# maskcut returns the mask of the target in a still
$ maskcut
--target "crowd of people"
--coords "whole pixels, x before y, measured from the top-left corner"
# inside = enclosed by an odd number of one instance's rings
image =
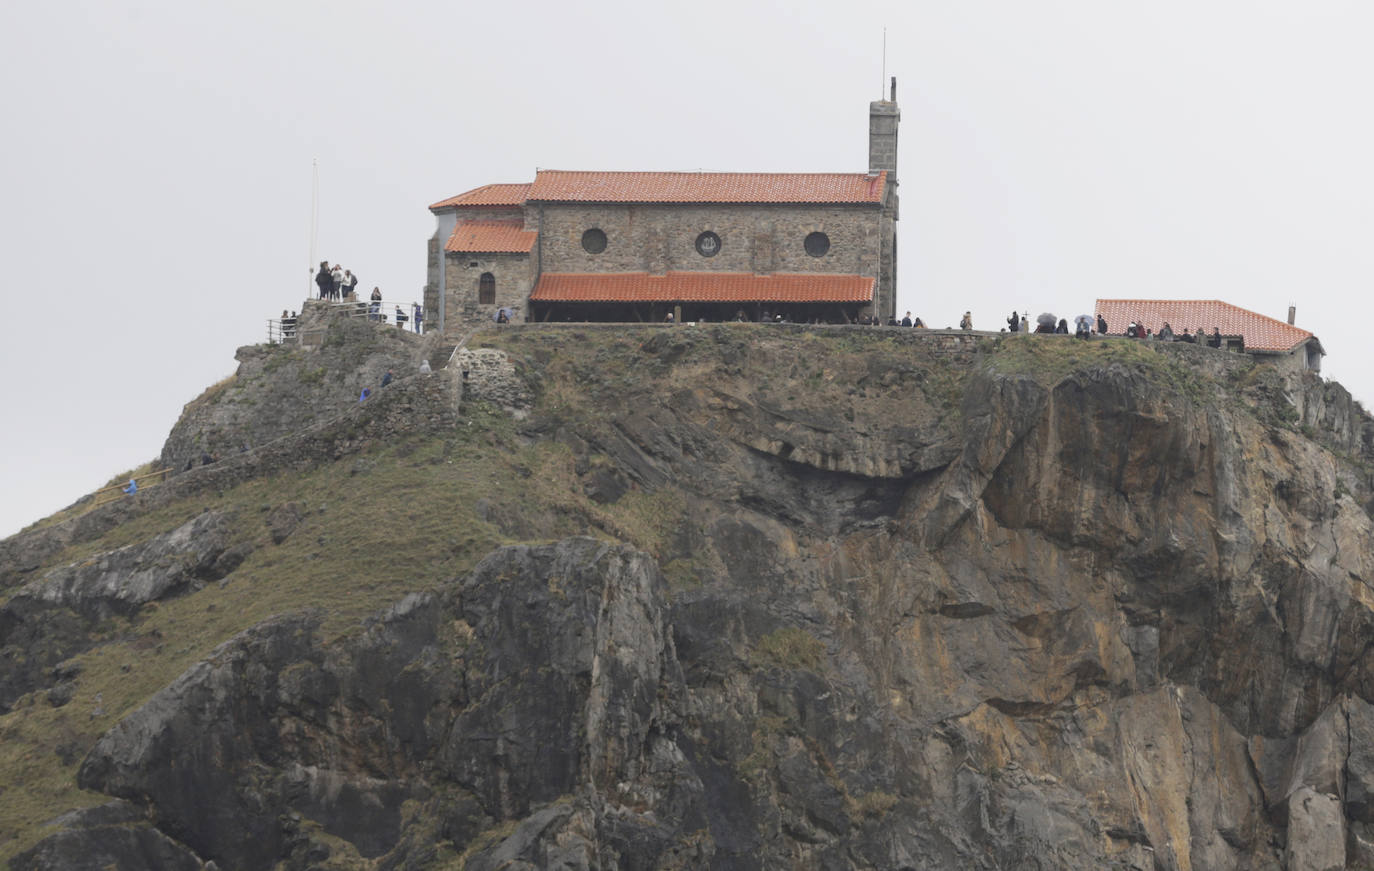
[[[1032,325],[1027,313],[1014,311],[1005,320],[1005,326],[999,328],[999,332],[1049,334],[1071,334],[1082,339],[1097,335],[1203,344],[1215,348],[1223,348],[1226,338],[1215,325],[1209,335],[1201,326],[1191,332],[1186,328],[1177,333],[1168,322],[1164,322],[1156,332],[1141,319],[1133,320],[1121,332],[1111,333],[1103,315],[1099,313],[1094,317],[1084,314],[1075,317],[1072,324],[1066,319],[1047,313],[1040,314]],[[907,311],[902,318],[890,317],[885,321],[876,316],[863,315],[854,322],[861,325],[927,328],[922,319]],[[965,311],[957,329],[969,331],[975,329],[971,312]],[[761,321],[786,322],[785,316],[779,315],[774,318],[765,313]]]
[[[327,261],[321,261],[314,277],[318,299],[339,302],[351,301],[356,303],[360,314],[365,312],[369,320],[387,322],[387,314],[382,311],[383,295],[378,286],[374,286],[368,301],[360,301],[357,295],[358,276],[339,264],[331,264]],[[423,333],[424,314],[422,304],[413,302],[408,313],[399,303],[394,306],[394,323],[403,330],[409,323],[416,334]],[[298,319],[295,312],[288,313],[284,310],[281,317],[282,335],[283,340],[295,338]]]
[[[321,261],[315,279],[320,299],[340,301],[348,298],[355,293],[359,278],[349,270],[336,263],[332,266],[326,261]]]
[[[1014,311],[1005,321],[1006,325],[999,332],[1049,334],[1071,334],[1085,339],[1094,335],[1149,339],[1204,344],[1216,348],[1222,348],[1225,339],[1217,326],[1209,336],[1200,326],[1192,334],[1186,328],[1180,333],[1176,333],[1166,321],[1157,332],[1146,326],[1143,320],[1131,321],[1123,331],[1112,335],[1103,314],[1099,313],[1094,317],[1084,314],[1075,317],[1072,325],[1066,320],[1045,312],[1039,315],[1032,326],[1027,314]],[[928,327],[921,318],[908,311],[900,319],[893,315],[885,320],[876,315],[862,315],[852,321],[856,325],[901,327],[923,329]],[[761,311],[758,322],[787,324],[794,323],[824,324],[829,322],[819,318],[808,320],[795,320],[784,312],[775,313],[765,309]],[[968,332],[975,328],[971,311],[965,311],[957,328]],[[748,322],[752,320],[741,308],[732,319],[737,322]],[[507,310],[503,308],[495,317],[496,323],[508,323]],[[675,315],[670,311],[664,318],[664,323],[675,323]]]

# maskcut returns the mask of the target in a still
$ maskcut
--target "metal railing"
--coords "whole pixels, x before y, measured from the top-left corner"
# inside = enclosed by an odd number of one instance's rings
[[[344,301],[324,301],[332,313],[341,313],[351,317],[394,326],[422,335],[428,323],[421,309],[421,319],[414,318],[418,305],[413,301],[359,299]],[[267,319],[268,344],[295,343],[300,340],[300,316],[283,318]]]

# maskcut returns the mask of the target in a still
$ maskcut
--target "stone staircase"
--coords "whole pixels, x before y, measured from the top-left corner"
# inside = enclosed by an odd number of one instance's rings
[[[443,344],[435,347],[428,357],[431,369],[437,371],[445,367],[457,347],[457,344]]]

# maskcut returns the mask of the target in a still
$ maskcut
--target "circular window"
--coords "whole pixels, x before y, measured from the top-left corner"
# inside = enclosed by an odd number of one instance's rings
[[[592,254],[598,254],[603,252],[607,246],[607,236],[603,231],[597,228],[593,228],[585,231],[582,235],[581,244],[584,250]]]
[[[828,252],[830,245],[830,241],[827,235],[822,232],[816,231],[807,235],[804,241],[804,246],[806,253],[814,257],[819,257],[823,256]]]
[[[721,241],[718,235],[713,232],[707,231],[700,234],[696,239],[695,246],[698,253],[705,257],[711,257],[716,255],[721,249]]]

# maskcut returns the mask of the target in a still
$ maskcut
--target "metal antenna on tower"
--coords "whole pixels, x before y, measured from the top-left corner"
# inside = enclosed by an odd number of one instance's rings
[[[880,100],[882,99],[886,88],[887,79],[886,72],[886,27],[884,26],[882,30],[882,75],[880,81]]]

